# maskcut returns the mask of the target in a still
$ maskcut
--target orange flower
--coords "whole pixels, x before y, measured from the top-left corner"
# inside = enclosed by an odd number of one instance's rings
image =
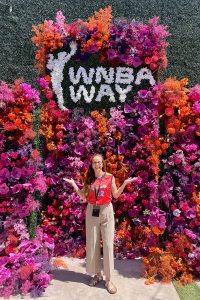
[[[165,150],[169,147],[168,143],[163,143],[161,146],[161,148]]]
[[[155,139],[155,144],[156,146],[160,146],[161,144],[160,140],[158,138],[156,141]]]
[[[38,49],[36,52],[36,58],[37,62],[36,66],[39,72],[43,72],[46,64],[46,60],[49,53],[54,51],[58,49],[58,48],[62,48],[63,44],[63,40],[62,35],[56,25],[48,21],[45,21],[44,24],[39,24],[36,26],[32,26],[32,30],[35,34],[35,36],[31,39]]]
[[[200,125],[200,118],[197,118],[195,122],[199,127]]]
[[[147,285],[149,285],[154,283],[155,282],[155,278],[153,277],[151,277],[149,278],[145,281],[146,286]]]
[[[159,235],[164,233],[164,230],[160,230],[157,226],[152,226],[154,227],[151,227],[152,232],[156,235]]]
[[[175,134],[175,129],[171,127],[170,126],[167,130],[168,133],[171,134]]]
[[[103,113],[101,113],[97,111],[92,111],[91,114],[92,117],[96,120],[98,129],[101,136],[103,136],[108,132],[107,125],[107,119],[108,118],[104,117],[105,112],[103,111],[101,112]]]
[[[88,21],[89,22],[84,24],[87,24],[89,29],[92,30],[97,27],[98,27],[99,31],[105,34],[108,34],[111,23],[112,15],[112,9],[110,5],[104,9],[100,9],[99,12],[95,12],[94,15],[94,16],[89,17]]]
[[[66,269],[68,269],[68,265],[66,263],[62,258],[58,257],[56,257],[53,261],[52,265],[56,268],[61,268],[59,267]]]
[[[200,129],[198,130],[196,130],[196,135],[199,136],[200,136]]]
[[[184,78],[180,80],[180,84],[181,86],[185,86],[188,85],[188,78]]]
[[[8,114],[8,116],[10,120],[14,120],[15,118],[15,114],[12,112]]]
[[[184,107],[180,108],[180,115],[181,117],[189,115],[190,113],[191,112],[189,107]]]
[[[149,250],[150,252],[154,252],[160,254],[162,253],[162,250],[160,248],[156,247],[150,247]]]
[[[48,143],[47,145],[47,149],[50,151],[57,149],[56,148],[56,146],[52,143]]]

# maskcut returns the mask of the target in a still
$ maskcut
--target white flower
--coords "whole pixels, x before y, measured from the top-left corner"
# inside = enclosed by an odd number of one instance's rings
[[[173,212],[173,215],[177,217],[178,216],[180,216],[181,212],[179,209],[175,209]]]

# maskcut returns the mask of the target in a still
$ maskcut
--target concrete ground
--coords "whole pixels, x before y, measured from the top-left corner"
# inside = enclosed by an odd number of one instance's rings
[[[105,300],[109,299],[118,300],[180,300],[178,295],[175,290],[173,284],[167,284],[155,283],[148,286],[144,284],[145,279],[141,277],[142,273],[142,263],[140,259],[132,260],[115,260],[115,269],[113,278],[113,282],[117,286],[118,290],[117,294],[112,295],[108,293],[104,286],[104,282],[101,282],[98,286],[94,287],[88,286],[89,277],[85,271],[85,259],[69,258],[61,258],[68,264],[68,269],[54,269],[53,274],[54,274],[54,278],[43,295],[43,296],[38,299],[45,300]],[[18,299],[30,299],[30,297],[15,296],[10,298],[11,300]]]

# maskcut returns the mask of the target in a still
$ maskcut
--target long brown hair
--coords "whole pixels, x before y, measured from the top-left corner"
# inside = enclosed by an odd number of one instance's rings
[[[95,181],[95,174],[94,170],[92,166],[92,162],[95,156],[98,156],[102,158],[103,168],[102,166],[102,171],[106,172],[106,164],[104,159],[102,155],[97,153],[93,155],[92,156],[90,160],[90,163],[87,171],[85,180],[84,185],[84,189],[86,197],[87,197],[90,189],[91,184]]]

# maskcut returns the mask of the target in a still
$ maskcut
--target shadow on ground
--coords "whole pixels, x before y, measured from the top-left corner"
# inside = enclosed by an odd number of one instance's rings
[[[141,260],[139,259],[131,260],[125,259],[127,260],[115,260],[115,274],[117,271],[117,273],[125,278],[131,278],[138,279],[142,277],[143,275],[143,265]],[[90,276],[81,272],[70,270],[56,269],[54,270],[53,271],[53,276],[55,280],[57,280],[65,282],[77,282],[82,283],[88,285],[89,278]],[[85,260],[81,260],[80,263],[80,267],[85,269],[86,265]],[[101,261],[103,266],[103,258]],[[101,287],[101,284],[97,286]]]

